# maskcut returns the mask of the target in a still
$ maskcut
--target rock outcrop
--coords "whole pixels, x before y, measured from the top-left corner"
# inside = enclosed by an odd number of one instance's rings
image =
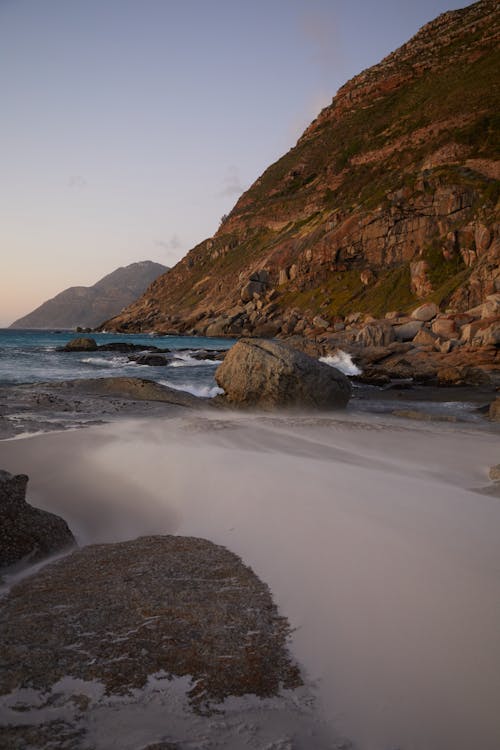
[[[90,287],[81,286],[68,288],[43,304],[27,315],[15,321],[10,327],[14,328],[64,328],[93,327],[110,317],[117,314],[144,292],[153,281],[168,270],[166,266],[150,261],[142,261],[122,267],[107,275]]]
[[[28,479],[27,475],[13,475],[4,470],[0,470],[0,569],[21,562],[31,563],[75,545],[75,540],[65,521],[52,513],[36,508],[27,503],[25,498]]]
[[[368,313],[379,319],[392,310],[404,313],[425,304],[460,313],[484,304],[488,298],[500,292],[500,240],[498,216],[498,86],[500,5],[494,0],[482,0],[468,7],[443,14],[422,28],[407,44],[347,83],[307,129],[294,148],[267,169],[235,205],[214,236],[195,247],[174,268],[151,285],[143,296],[105,327],[126,331],[173,331],[221,336],[315,336],[345,324],[351,313]]]
[[[223,400],[232,405],[270,409],[278,407],[291,407],[309,409],[327,409],[344,407],[349,400],[351,389],[350,384],[346,376],[338,370],[288,346],[282,342],[259,339],[241,339],[229,352],[215,374],[216,383],[226,391]]]
[[[125,710],[140,707],[141,693],[156,680],[156,702],[160,703],[173,678],[185,678],[191,712],[206,712],[227,697],[251,694],[262,697],[278,695],[282,687],[291,689],[302,685],[300,675],[287,650],[288,622],[279,615],[268,588],[234,553],[203,539],[173,536],[155,536],[119,543],[86,547],[47,567],[16,585],[2,603],[0,614],[3,666],[0,676],[0,704],[8,725],[1,728],[5,747],[71,748],[95,746],[85,735],[93,713],[104,705],[116,708],[125,700]],[[166,720],[156,726],[156,733],[173,731]]]

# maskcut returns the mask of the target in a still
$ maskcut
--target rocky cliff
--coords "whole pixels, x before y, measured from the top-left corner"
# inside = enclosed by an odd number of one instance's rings
[[[57,328],[94,327],[107,318],[117,314],[145,291],[149,284],[169,269],[165,266],[151,261],[143,261],[119,268],[104,277],[90,287],[70,287],[44,303],[32,312],[14,322],[11,328]]]
[[[500,245],[498,225],[499,25],[500,8],[496,0],[482,0],[468,7],[443,14],[422,28],[408,43],[343,86],[288,153],[268,168],[239,200],[214,236],[191,250],[171,271],[152,284],[141,298],[105,326],[124,331],[157,330],[219,335],[287,336],[321,327],[332,330],[354,311],[381,317],[390,311],[407,312],[423,302],[433,302],[443,310],[464,311],[477,306],[500,289]]]

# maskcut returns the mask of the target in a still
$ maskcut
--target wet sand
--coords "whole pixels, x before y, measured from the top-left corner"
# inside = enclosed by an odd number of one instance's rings
[[[0,443],[0,464],[9,471],[29,474],[29,501],[64,516],[81,544],[122,540],[149,533],[174,533],[205,537],[238,553],[270,587],[278,605],[296,629],[291,648],[317,693],[320,710],[336,731],[351,737],[361,750],[442,750],[497,749],[500,744],[498,700],[500,693],[500,600],[498,596],[500,499],[488,477],[488,468],[500,461],[500,439],[492,426],[423,423],[372,415],[243,415],[211,410],[164,418],[139,419]]]

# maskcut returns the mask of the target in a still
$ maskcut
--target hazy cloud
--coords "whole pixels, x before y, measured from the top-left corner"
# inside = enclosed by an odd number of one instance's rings
[[[244,192],[245,188],[241,183],[238,167],[232,165],[227,168],[226,174],[223,179],[223,188],[219,194],[222,196],[229,196],[240,195]]]
[[[337,68],[341,65],[344,56],[342,50],[341,42],[337,24],[332,15],[323,10],[311,8],[301,19],[301,30],[313,51],[313,58],[319,63],[322,73],[329,79],[334,75]]]
[[[177,234],[173,233],[169,239],[165,240],[157,240],[154,242],[155,246],[159,247],[166,251],[167,258],[177,260],[180,256],[180,252],[183,248],[183,243]]]
[[[69,188],[80,189],[87,187],[88,183],[84,177],[80,175],[74,175],[69,177],[67,185]]]

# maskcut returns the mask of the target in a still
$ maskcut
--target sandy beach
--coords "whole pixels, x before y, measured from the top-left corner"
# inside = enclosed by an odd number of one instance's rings
[[[499,461],[499,434],[488,426],[409,422],[372,415],[261,415],[211,411],[163,418],[134,419],[88,428],[0,442],[0,464],[11,472],[29,474],[29,502],[64,516],[81,545],[132,539],[140,535],[168,533],[205,537],[234,551],[268,584],[279,607],[295,630],[290,648],[317,697],[319,712],[335,733],[349,737],[360,750],[443,750],[447,748],[496,750],[500,741],[498,698],[500,691],[500,602],[498,597],[500,504],[487,470]]]

